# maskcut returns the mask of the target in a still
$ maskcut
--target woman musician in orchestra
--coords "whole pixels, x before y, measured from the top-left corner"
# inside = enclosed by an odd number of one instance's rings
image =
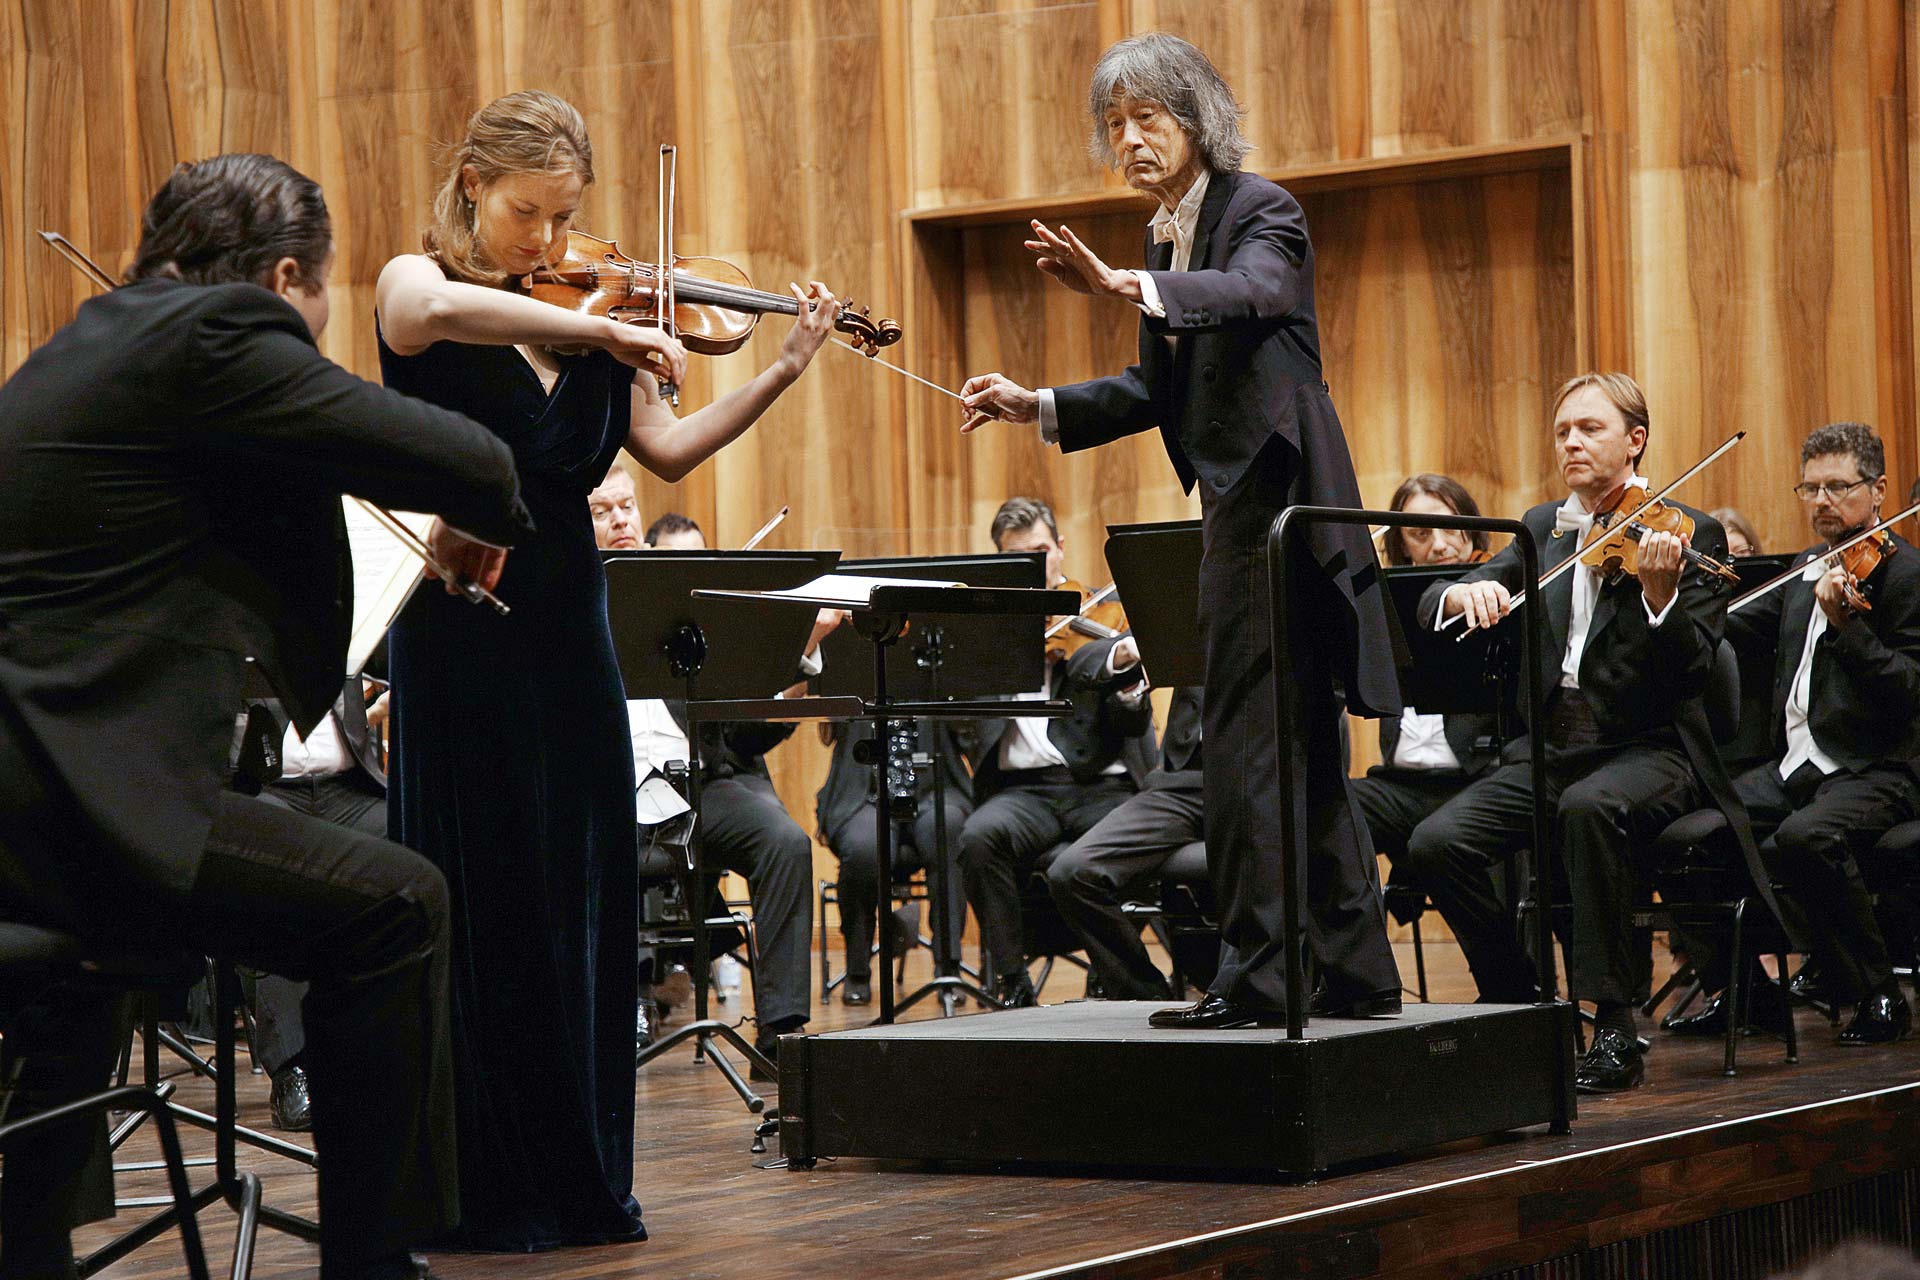
[[[376,299],[380,360],[387,385],[471,415],[512,447],[538,531],[504,565],[446,546],[456,565],[498,590],[513,612],[482,618],[442,592],[421,592],[393,629],[392,834],[445,870],[454,903],[453,1018],[464,1219],[456,1241],[468,1247],[522,1250],[645,1238],[638,1205],[631,1196],[636,1004],[634,781],[625,712],[587,496],[623,447],[652,472],[675,481],[748,429],[803,371],[830,332],[838,301],[822,284],[794,290],[800,313],[773,362],[736,390],[681,418],[664,402],[657,380],[684,381],[686,349],[667,332],[564,309],[520,294],[518,283],[561,252],[594,170],[591,144],[579,112],[553,94],[523,91],[497,99],[474,114],[435,198],[423,254],[395,257],[380,274]]]

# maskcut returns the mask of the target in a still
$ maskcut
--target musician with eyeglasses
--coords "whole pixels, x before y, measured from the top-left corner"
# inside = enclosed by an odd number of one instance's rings
[[[1845,1046],[1884,1043],[1905,1037],[1912,1025],[1857,860],[1886,831],[1920,812],[1915,760],[1920,757],[1920,553],[1889,529],[1881,562],[1864,581],[1854,581],[1845,564],[1816,561],[1819,554],[1878,522],[1888,487],[1883,442],[1869,426],[1843,421],[1814,430],[1801,449],[1800,482],[1795,487],[1818,542],[1799,557],[1803,573],[1728,617],[1728,633],[1735,645],[1777,645],[1770,720],[1774,757],[1735,779],[1767,863],[1802,914],[1827,995],[1856,1009],[1838,1038]],[[1679,1035],[1723,1035],[1729,1013],[1724,990],[1701,1013],[1669,1025]],[[1755,1022],[1773,1026],[1784,1012],[1777,988],[1759,982],[1746,1006]],[[1704,966],[1709,984],[1725,986],[1725,963],[1715,959]]]

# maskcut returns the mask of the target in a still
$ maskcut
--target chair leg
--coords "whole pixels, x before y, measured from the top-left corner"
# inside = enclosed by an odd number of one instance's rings
[[[1416,916],[1411,925],[1416,971],[1416,981],[1418,997],[1423,1004],[1429,1002],[1428,978],[1424,961],[1423,939],[1419,920]]]
[[[1786,1061],[1790,1064],[1797,1064],[1798,1060],[1797,1032],[1792,1001],[1786,990],[1788,970],[1785,953],[1776,953],[1775,957],[1779,979],[1780,1001],[1785,1017]]]
[[[1728,992],[1728,1014],[1724,1053],[1723,1076],[1732,1077],[1736,1074],[1736,1051],[1738,1038],[1744,1026],[1748,1005],[1743,997],[1754,966],[1745,951],[1744,926],[1745,898],[1733,905],[1731,936],[1731,976]]]
[[[1033,983],[1035,998],[1037,1000],[1053,970],[1055,960],[1051,955],[1043,958],[1039,973]]]
[[[830,1004],[832,984],[829,950],[829,927],[827,922],[828,882],[818,881],[817,919],[818,923],[818,953],[820,976],[820,1003],[825,1006]]]

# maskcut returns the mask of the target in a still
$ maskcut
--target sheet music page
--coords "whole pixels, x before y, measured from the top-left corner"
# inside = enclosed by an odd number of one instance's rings
[[[884,586],[945,588],[963,586],[961,582],[847,574],[828,574],[795,588],[764,592],[768,597],[788,596],[804,599],[823,599],[850,606],[866,606],[874,588]]]
[[[353,497],[342,497],[353,565],[354,597],[353,621],[348,644],[346,675],[359,673],[423,577],[423,563]],[[392,512],[395,518],[424,538],[434,517],[418,513]]]

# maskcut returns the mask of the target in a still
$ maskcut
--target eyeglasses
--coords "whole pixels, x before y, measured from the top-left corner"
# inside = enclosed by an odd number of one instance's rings
[[[1830,482],[1817,484],[1799,483],[1792,488],[1794,493],[1803,503],[1811,503],[1824,497],[1830,501],[1837,501],[1856,488],[1872,483],[1881,477],[1874,477],[1848,482]]]

